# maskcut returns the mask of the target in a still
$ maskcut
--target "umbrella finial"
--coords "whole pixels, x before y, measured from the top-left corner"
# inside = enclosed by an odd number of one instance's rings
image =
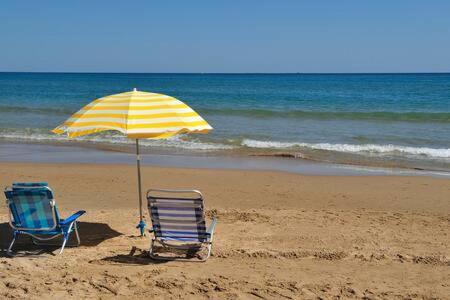
[[[137,88],[133,88],[133,91],[136,92],[137,90]]]

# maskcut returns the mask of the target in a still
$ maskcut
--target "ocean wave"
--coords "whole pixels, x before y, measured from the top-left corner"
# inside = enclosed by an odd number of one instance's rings
[[[145,139],[140,142],[143,146],[154,147],[169,147],[186,149],[191,150],[227,150],[234,149],[234,147],[230,145],[227,145],[219,143],[215,143],[203,142],[195,139],[189,140],[183,139],[183,136],[175,136],[167,139],[153,140]]]
[[[134,144],[134,140],[129,139],[119,134],[103,133],[70,139],[63,135],[57,135],[43,132],[42,130],[24,129],[23,130],[5,131],[0,133],[0,138],[14,141],[57,142],[84,142],[121,145]],[[234,149],[234,146],[217,143],[204,142],[194,139],[185,139],[184,136],[175,136],[170,138],[161,140],[156,140],[144,139],[140,140],[140,145],[143,147],[165,147],[189,150],[201,150],[205,151]]]
[[[411,156],[417,158],[450,159],[450,148],[444,148],[416,147],[390,144],[368,144],[320,143],[288,142],[255,140],[251,139],[223,140],[208,140],[198,138],[194,136],[183,135],[179,135],[166,139],[157,140],[145,139],[140,140],[142,147],[151,147],[206,151],[235,150],[244,149],[286,150],[289,155],[293,154],[296,156],[300,153],[307,154],[307,151],[315,151],[319,150],[355,154],[404,156],[405,157]],[[134,144],[134,140],[129,139],[119,133],[107,132],[70,139],[63,135],[56,135],[49,132],[49,130],[43,129],[18,128],[12,129],[0,129],[0,138],[13,141],[36,142],[83,142],[105,144],[128,145]]]
[[[450,149],[442,148],[414,147],[394,145],[390,144],[389,145],[367,144],[362,145],[348,144],[313,143],[280,142],[272,141],[263,141],[244,139],[241,144],[246,147],[252,148],[269,149],[283,149],[304,148],[314,150],[322,150],[349,153],[361,153],[384,154],[404,154],[418,156],[425,156],[431,158],[443,158],[447,159],[450,158]]]
[[[203,114],[240,116],[254,118],[295,118],[299,119],[338,120],[356,120],[379,121],[392,121],[415,122],[427,122],[450,123],[450,113],[444,112],[392,112],[384,111],[362,112],[340,111],[319,111],[289,110],[285,111],[262,109],[230,109],[226,108],[220,109],[208,108],[210,109],[196,109]]]

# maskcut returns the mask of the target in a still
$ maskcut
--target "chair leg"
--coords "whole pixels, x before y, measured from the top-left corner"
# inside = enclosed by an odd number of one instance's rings
[[[211,255],[212,243],[209,243],[207,247],[208,250],[207,255],[203,260],[202,258],[202,261],[206,261],[210,256]]]
[[[64,231],[64,238],[62,246],[60,251],[59,254],[62,254],[66,245],[67,241],[69,240],[71,231],[73,226],[75,222],[73,222],[73,224],[72,222],[65,233]]]
[[[64,253],[63,252],[68,239],[67,237],[64,237],[63,243],[59,253],[60,254]]]
[[[71,223],[66,231],[65,231],[50,238],[42,239],[46,241],[59,237],[61,234],[63,238],[63,243],[60,250],[59,254],[63,253],[65,246],[69,243],[71,231],[75,231],[76,243],[77,244],[72,246],[79,246],[81,242],[80,240],[77,223],[75,222]],[[45,243],[39,242],[40,238],[36,237],[37,236],[32,236],[33,242],[34,244],[39,245],[53,246],[60,245],[60,243]]]
[[[153,238],[152,237],[150,244],[149,252],[149,256],[152,258],[154,258],[153,253],[153,247],[155,239]]]
[[[149,256],[151,258],[155,260],[170,261],[179,261],[198,262],[205,262],[210,256],[211,255],[212,243],[208,243],[207,248],[207,253],[206,257],[201,259],[195,260],[188,259],[175,257],[168,257],[160,256],[157,254],[155,255],[153,249],[154,251],[154,244],[156,240],[157,239],[152,239],[150,243]]]
[[[208,243],[207,248],[207,255],[203,258],[199,259],[198,262],[204,262],[208,260],[211,254],[212,244],[213,243]]]
[[[74,223],[74,228],[75,234],[77,241],[77,245],[78,247],[81,243],[78,231],[78,227],[77,222],[76,220]]]
[[[158,260],[169,260],[167,259],[163,257],[160,257],[157,253],[155,256],[154,251],[154,245],[156,241],[156,239],[154,238],[151,240],[149,252],[148,254],[151,259]],[[172,259],[168,259],[170,260]]]
[[[7,250],[7,254],[10,255],[11,255],[11,251],[14,244],[19,234],[18,233],[14,231],[13,236],[13,238],[8,249]]]

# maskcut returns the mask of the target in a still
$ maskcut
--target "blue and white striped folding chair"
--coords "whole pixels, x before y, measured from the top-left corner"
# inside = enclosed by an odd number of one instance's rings
[[[152,222],[152,229],[150,231],[154,236],[152,239],[149,253],[151,258],[163,260],[187,260],[179,257],[165,256],[155,253],[155,241],[167,249],[177,251],[181,249],[189,252],[201,250],[206,245],[207,253],[205,257],[198,260],[205,261],[210,257],[214,232],[217,221],[214,218],[207,229],[204,212],[204,203],[202,194],[198,191],[194,190],[172,190],[150,189],[147,193],[148,206],[149,212]]]
[[[75,232],[78,246],[80,244],[80,240],[77,227],[77,219],[86,212],[84,211],[79,211],[66,219],[60,219],[52,191],[45,182],[37,183],[13,183],[12,187],[7,187],[4,192],[7,199],[7,204],[10,211],[10,221],[9,223],[13,230],[13,239],[7,251],[10,255],[13,245],[21,233],[32,237],[33,243],[40,245],[55,245],[46,242],[60,236],[63,238],[60,254],[62,253],[71,233]]]

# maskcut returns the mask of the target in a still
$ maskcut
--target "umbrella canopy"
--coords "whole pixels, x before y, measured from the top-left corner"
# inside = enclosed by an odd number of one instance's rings
[[[139,149],[139,139],[145,138],[156,139],[167,138],[182,133],[207,133],[213,129],[207,122],[192,109],[184,103],[177,99],[166,95],[139,91],[135,89],[132,91],[103,97],[93,101],[84,107],[59,126],[52,130],[54,133],[61,134],[65,133],[71,138],[99,132],[113,130],[121,132],[128,137],[136,140],[137,169],[138,181],[139,205],[140,221],[137,227],[143,236],[146,224],[143,219],[142,206],[142,196]]]
[[[133,139],[146,138],[151,138],[156,139],[167,138],[180,133],[206,133],[213,129],[208,123],[186,104],[175,98],[165,95],[138,91],[135,89],[134,91],[117,94],[100,98],[90,103],[77,112],[61,125],[55,128],[53,132],[59,134],[65,133],[72,138],[89,134],[110,130],[115,130],[120,132]]]

